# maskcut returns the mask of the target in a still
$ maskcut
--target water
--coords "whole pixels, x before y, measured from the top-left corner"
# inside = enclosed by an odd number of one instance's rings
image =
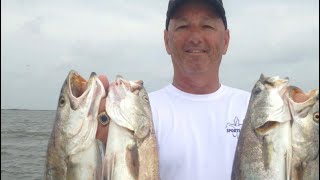
[[[1,179],[9,180],[14,179],[43,179],[45,167],[45,160],[48,141],[51,134],[52,129],[55,117],[55,111],[19,110],[1,110]]]

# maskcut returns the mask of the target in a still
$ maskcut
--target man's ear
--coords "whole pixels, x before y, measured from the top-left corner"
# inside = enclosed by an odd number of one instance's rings
[[[169,55],[171,55],[171,52],[169,42],[169,34],[168,30],[164,30],[164,41],[166,50]]]
[[[224,33],[225,33],[224,36],[224,41],[223,54],[225,55],[228,49],[228,48],[230,37],[229,29],[226,29]]]

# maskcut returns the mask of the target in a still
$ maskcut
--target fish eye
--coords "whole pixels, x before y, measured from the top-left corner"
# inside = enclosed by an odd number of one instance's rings
[[[315,112],[317,113],[314,113],[313,118],[314,121],[318,123],[319,123],[319,112]]]
[[[261,92],[262,91],[261,88],[255,88],[254,90],[254,94],[257,94]]]
[[[253,89],[252,93],[255,94],[257,94],[261,92],[262,90],[261,86],[255,86]]]
[[[148,96],[144,94],[142,97],[142,98],[145,102],[149,102],[149,100]]]
[[[261,82],[257,82],[252,90],[253,95],[254,94],[259,94],[264,88],[265,90],[265,87]]]
[[[62,95],[59,100],[59,106],[62,107],[64,106],[66,102],[64,97]]]

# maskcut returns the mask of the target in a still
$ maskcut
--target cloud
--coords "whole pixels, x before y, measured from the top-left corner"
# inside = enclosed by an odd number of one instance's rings
[[[88,78],[93,71],[99,74],[106,74],[112,81],[118,73],[129,79],[142,79],[148,91],[153,91],[159,89],[172,81],[173,70],[170,58],[165,51],[163,39],[163,34],[167,1],[102,1],[94,0],[89,2],[81,0],[61,1],[63,0],[51,1],[45,0],[41,1],[29,0],[31,1],[6,0],[1,2],[1,37],[1,61],[2,69],[1,86],[2,108],[55,109],[61,86],[69,71],[73,69],[79,72],[83,77]],[[233,1],[224,1],[231,37],[228,53],[222,60],[220,75],[222,83],[250,91],[260,74],[288,76],[291,82],[306,90],[311,89],[318,86],[319,62],[319,9],[317,0],[303,1],[294,0],[290,1],[258,1],[244,0],[240,3]]]

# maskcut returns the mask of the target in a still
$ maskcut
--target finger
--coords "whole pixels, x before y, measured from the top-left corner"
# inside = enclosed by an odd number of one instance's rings
[[[99,79],[102,83],[105,89],[106,93],[108,93],[109,83],[109,82],[106,76],[104,75],[99,75],[98,77]],[[105,111],[105,106],[106,98],[104,97],[103,99],[102,97],[99,108],[99,113]]]
[[[105,111],[105,108],[106,98],[102,98],[100,102],[99,110],[99,114],[100,113]]]
[[[106,91],[106,93],[109,87],[109,82],[106,76],[104,75],[99,75],[98,77],[102,83]]]
[[[108,125],[106,126],[101,125],[103,124],[98,123],[98,127],[96,135],[96,139],[99,139],[103,144],[104,142],[104,146],[107,142],[108,136],[108,131],[109,127]]]

